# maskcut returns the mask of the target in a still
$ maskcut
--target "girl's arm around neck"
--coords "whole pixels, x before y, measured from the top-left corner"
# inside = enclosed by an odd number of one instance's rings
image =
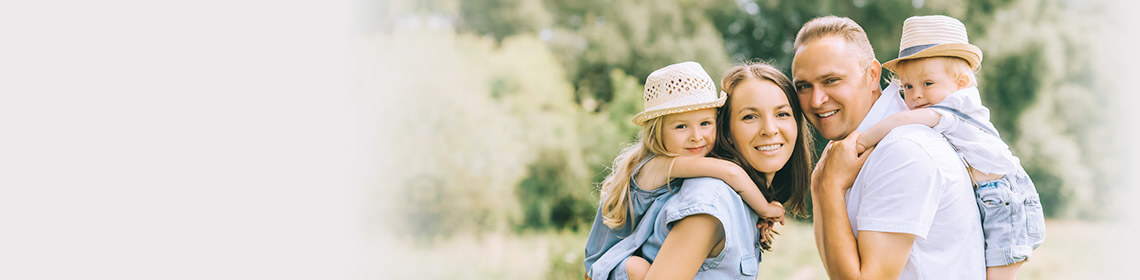
[[[736,164],[725,160],[714,158],[690,156],[675,157],[669,178],[711,177],[721,179],[736,191],[747,204],[762,217],[771,218],[783,217],[785,211],[779,202],[769,202],[761,192],[756,184],[742,167]]]

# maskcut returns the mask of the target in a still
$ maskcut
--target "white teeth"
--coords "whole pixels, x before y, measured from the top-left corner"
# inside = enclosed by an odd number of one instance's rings
[[[772,151],[777,149],[783,145],[781,144],[773,144],[771,145],[761,146],[757,148],[758,150],[763,151]]]
[[[830,116],[836,113],[837,113],[838,110],[834,110],[826,113],[821,114],[817,114],[817,116],[821,118],[825,118]]]

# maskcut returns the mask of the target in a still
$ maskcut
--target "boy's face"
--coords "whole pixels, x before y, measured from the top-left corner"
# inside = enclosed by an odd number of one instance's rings
[[[950,94],[965,87],[965,75],[956,75],[951,72],[951,60],[947,58],[934,57],[914,60],[898,65],[897,69],[900,82],[900,88],[905,102],[909,109],[916,109],[923,108],[940,103]]]
[[[666,150],[671,153],[681,156],[697,156],[704,157],[711,151],[715,143],[716,129],[716,109],[713,108],[699,110],[681,113],[671,114],[663,116],[663,128],[662,135]]]

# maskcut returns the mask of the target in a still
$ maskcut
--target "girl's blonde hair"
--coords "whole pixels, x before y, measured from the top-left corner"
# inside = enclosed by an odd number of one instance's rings
[[[663,139],[664,121],[664,115],[647,121],[638,135],[638,140],[631,145],[623,149],[615,159],[609,175],[603,180],[601,190],[601,210],[605,225],[613,229],[617,229],[627,224],[631,202],[629,196],[630,183],[634,170],[639,163],[651,155],[677,156],[666,150]]]

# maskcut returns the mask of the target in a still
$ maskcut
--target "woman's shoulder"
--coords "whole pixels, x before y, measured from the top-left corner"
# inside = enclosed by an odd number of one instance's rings
[[[689,178],[684,180],[680,189],[670,200],[665,207],[667,211],[681,215],[687,215],[700,213],[709,214],[730,208],[729,205],[743,205],[743,202],[739,195],[725,182],[719,179],[708,177],[699,177],[697,178]]]
[[[679,195],[696,198],[726,198],[730,195],[736,195],[739,200],[739,197],[731,187],[727,183],[720,179],[709,177],[699,177],[695,178],[688,178],[683,181]]]
[[[696,185],[704,186],[708,186],[721,185],[725,187],[729,187],[727,183],[720,179],[711,177],[698,177],[694,178],[687,178],[683,180],[682,186],[698,186]]]

